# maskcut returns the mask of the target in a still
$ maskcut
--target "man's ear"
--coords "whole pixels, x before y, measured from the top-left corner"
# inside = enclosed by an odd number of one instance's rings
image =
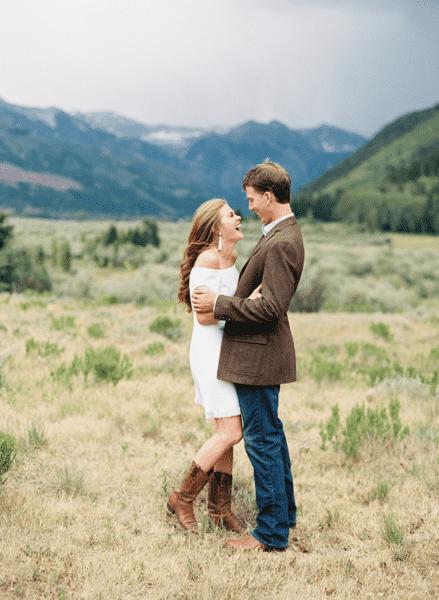
[[[274,195],[271,191],[267,191],[265,192],[264,193],[264,199],[266,199],[268,205],[269,204],[270,204],[277,201]]]

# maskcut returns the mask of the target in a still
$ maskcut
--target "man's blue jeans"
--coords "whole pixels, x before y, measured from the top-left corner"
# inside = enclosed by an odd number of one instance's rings
[[[269,547],[284,548],[288,546],[289,527],[296,523],[296,509],[289,453],[282,423],[278,417],[279,386],[260,387],[235,384],[237,391],[243,422],[243,436],[246,451],[254,470],[256,500],[259,511],[256,521],[257,525],[252,534],[258,541]]]

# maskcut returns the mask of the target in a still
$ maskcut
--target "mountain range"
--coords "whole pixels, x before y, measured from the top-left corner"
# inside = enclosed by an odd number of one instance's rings
[[[437,150],[439,143],[439,103],[429,108],[404,114],[385,126],[369,141],[337,165],[313,180],[300,191],[309,193],[322,192],[331,192],[337,189],[341,190],[348,187],[366,184],[371,185],[380,184],[384,178],[389,167],[397,168],[403,165],[407,165],[420,154],[429,154]]]
[[[276,121],[266,124],[250,121],[229,130],[149,125],[112,113],[68,113],[56,108],[39,109],[12,105],[0,99],[0,207],[21,214],[52,217],[107,216],[114,218],[127,218],[148,215],[173,219],[192,214],[199,204],[210,197],[225,197],[235,207],[246,213],[247,205],[240,183],[247,170],[267,157],[283,165],[291,175],[293,191],[300,188],[339,163],[367,142],[366,137],[325,125],[316,128],[293,130]]]

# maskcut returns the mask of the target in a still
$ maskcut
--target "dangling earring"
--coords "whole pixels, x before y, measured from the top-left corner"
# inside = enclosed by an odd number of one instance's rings
[[[221,232],[219,232],[219,236],[218,249],[220,252],[222,249],[222,236]]]

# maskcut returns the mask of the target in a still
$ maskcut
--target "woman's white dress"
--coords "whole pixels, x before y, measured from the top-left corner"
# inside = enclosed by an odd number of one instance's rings
[[[190,350],[190,363],[195,386],[195,402],[203,406],[206,414],[206,418],[221,418],[240,415],[239,402],[234,384],[217,379],[217,370],[225,320],[211,325],[199,325],[194,311],[194,322]],[[197,286],[206,286],[217,294],[233,295],[236,289],[239,274],[234,266],[227,269],[220,270],[201,267],[193,267],[189,282],[191,295]]]

